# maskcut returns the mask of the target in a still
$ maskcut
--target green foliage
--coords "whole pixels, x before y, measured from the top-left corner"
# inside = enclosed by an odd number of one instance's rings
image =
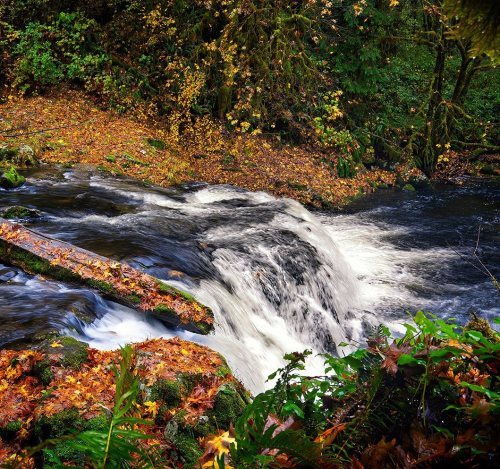
[[[493,422],[500,411],[500,390],[496,375],[491,375],[500,352],[499,334],[494,331],[489,339],[482,332],[459,326],[451,320],[440,319],[428,313],[418,312],[412,324],[405,324],[406,332],[401,338],[393,339],[389,330],[382,325],[368,338],[368,348],[358,349],[342,357],[325,355],[325,376],[308,377],[303,374],[305,360],[311,352],[287,354],[288,365],[271,375],[270,379],[278,378],[274,388],[259,395],[246,408],[236,425],[236,444],[231,447],[231,461],[238,467],[273,467],[279,454],[286,454],[297,466],[314,467],[329,464],[345,464],[356,458],[366,457],[377,442],[397,437],[399,455],[407,453],[406,459],[419,458],[419,447],[405,441],[404,435],[417,430],[422,441],[443,439],[446,448],[456,448],[444,456],[458,464],[472,456],[481,461],[482,449],[495,447]],[[396,452],[384,457],[397,458]],[[276,450],[272,456],[266,448]],[[337,433],[329,437],[336,428]]]
[[[42,87],[59,83],[64,80],[74,81],[82,83],[91,90],[105,66],[109,63],[109,59],[104,52],[93,40],[93,33],[96,28],[96,22],[85,17],[81,12],[61,12],[55,21],[47,24],[43,24],[36,22],[29,23],[19,34],[19,39],[12,53],[17,59],[14,66],[14,84],[18,86],[25,91],[32,87]]]

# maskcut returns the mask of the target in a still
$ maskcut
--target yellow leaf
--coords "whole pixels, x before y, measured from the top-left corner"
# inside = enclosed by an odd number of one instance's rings
[[[145,404],[143,405],[147,408],[147,412],[153,416],[153,418],[156,417],[158,411],[158,407],[157,402],[153,401],[147,401],[143,403]]]
[[[49,345],[51,346],[49,347],[56,348],[60,348],[64,347],[59,341],[55,341]]]

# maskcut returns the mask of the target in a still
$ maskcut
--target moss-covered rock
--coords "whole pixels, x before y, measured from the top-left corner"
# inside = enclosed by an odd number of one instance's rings
[[[17,172],[17,171],[12,165],[8,169],[3,172],[0,176],[0,187],[7,189],[17,188],[24,184],[25,178]]]
[[[18,150],[14,148],[11,148],[7,146],[3,146],[1,147],[0,148],[0,163],[5,162],[12,163],[16,156],[17,156]]]
[[[208,415],[215,421],[217,426],[221,428],[229,428],[230,424],[234,424],[243,411],[246,404],[243,397],[233,384],[228,383],[221,386],[216,394],[214,406]]]
[[[23,219],[36,218],[40,216],[40,212],[38,210],[32,209],[22,206],[12,206],[0,211],[0,217],[7,219],[19,219],[17,220]]]
[[[13,421],[9,422],[2,427],[0,427],[0,437],[4,440],[8,441],[14,439],[17,433],[21,430],[22,426],[22,421],[18,420]]]
[[[164,150],[167,148],[167,144],[163,141],[158,139],[150,138],[149,138],[146,140],[149,145],[156,149],[160,150]]]
[[[17,154],[13,161],[17,166],[36,166],[38,163],[34,149],[30,146],[25,144],[21,144],[18,149]]]
[[[183,433],[179,433],[173,442],[178,450],[181,460],[185,463],[186,467],[195,467],[203,453],[195,437],[187,435]]]
[[[90,430],[95,431],[105,432],[109,425],[109,421],[105,414],[86,420],[81,417],[77,409],[68,409],[52,416],[47,416],[43,415],[35,422],[34,429],[34,434],[37,440],[41,442],[53,438],[58,438],[64,435],[86,431]],[[69,461],[72,463],[83,464],[85,459],[84,453],[76,449],[68,442],[62,441],[47,450],[42,450],[44,465],[53,462],[53,456],[64,462]]]
[[[182,395],[182,384],[177,381],[170,380],[160,379],[152,386],[150,394],[150,400],[155,401],[162,400],[167,408],[173,408],[179,405],[181,401]]]
[[[58,362],[62,366],[76,370],[80,369],[82,364],[88,360],[88,344],[67,336],[60,337],[55,337],[48,340],[41,344],[40,348],[49,356],[49,361],[51,355],[54,356],[61,357]],[[42,372],[45,380],[51,378],[46,369],[42,367],[40,377],[42,380]],[[51,346],[55,343],[57,343],[57,347]]]
[[[54,377],[53,373],[52,373],[50,361],[46,359],[35,364],[33,370],[35,376],[39,378],[43,385],[48,386]]]
[[[408,183],[404,185],[402,189],[404,191],[410,192],[414,192],[416,191],[415,187],[411,184]]]
[[[47,439],[60,437],[69,433],[73,430],[80,432],[84,430],[84,421],[79,414],[78,409],[72,408],[74,409],[68,409],[51,416],[42,415],[35,423],[34,428],[34,434],[40,442]]]
[[[176,448],[176,452],[170,456],[173,458],[179,460],[184,463],[188,467],[194,467],[203,453],[198,442],[197,435],[190,426],[186,425],[185,420],[185,412],[182,411],[177,414],[165,425],[164,434],[165,441],[166,440]]]

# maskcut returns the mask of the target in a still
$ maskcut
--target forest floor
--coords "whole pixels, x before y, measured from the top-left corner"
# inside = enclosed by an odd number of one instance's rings
[[[229,133],[212,121],[202,119],[180,138],[166,131],[165,122],[153,122],[100,109],[81,93],[72,90],[28,98],[9,96],[0,106],[0,145],[16,146],[26,144],[32,147],[42,163],[70,165],[77,164],[92,164],[112,174],[123,174],[146,182],[163,186],[202,181],[213,184],[230,184],[254,191],[266,191],[278,196],[290,197],[308,206],[323,207],[338,207],[363,194],[372,192],[379,186],[385,187],[395,185],[396,174],[379,169],[359,171],[355,178],[345,179],[336,176],[337,156],[320,149],[303,146],[280,145],[262,136]]]

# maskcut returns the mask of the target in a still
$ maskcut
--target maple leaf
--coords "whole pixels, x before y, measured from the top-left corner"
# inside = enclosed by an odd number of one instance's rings
[[[147,414],[152,415],[153,418],[155,418],[158,412],[158,405],[156,401],[147,401],[143,403],[146,408],[146,412]]]
[[[61,348],[65,347],[59,342],[61,341],[55,341],[50,344],[50,347],[55,348]]]
[[[207,441],[205,445],[206,451],[201,457],[199,461],[202,465],[201,468],[210,468],[219,469],[219,465],[215,459],[223,455],[225,460],[230,451],[231,444],[236,444],[236,440],[232,431],[229,430],[216,437],[213,438]],[[234,467],[226,463],[224,467],[228,469]]]

